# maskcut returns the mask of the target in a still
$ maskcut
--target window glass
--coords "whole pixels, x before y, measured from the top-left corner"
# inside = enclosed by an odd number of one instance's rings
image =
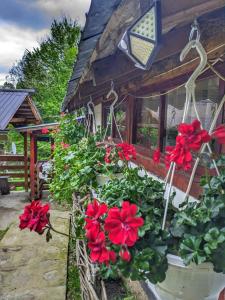
[[[160,98],[156,96],[156,97],[151,98],[147,99],[139,99],[137,100],[136,111],[136,121],[137,119],[136,128],[136,133],[135,142],[137,145],[141,145],[148,148],[153,148],[153,149],[158,147],[159,122],[160,100]]]
[[[122,136],[123,140],[126,140],[127,134],[127,128],[126,115],[127,103],[128,102],[124,101],[120,104],[116,104],[115,111],[115,115],[116,123],[114,127],[114,137],[119,138],[120,138],[120,134]]]
[[[219,92],[219,78],[209,78],[198,81],[196,87],[196,104],[199,115],[202,125],[205,129],[209,130],[212,121],[216,110],[219,104],[220,99]],[[182,122],[184,105],[185,101],[186,94],[185,87],[182,87],[170,93],[166,97],[167,108],[166,129],[166,145],[174,145],[177,134],[177,126]],[[186,122],[189,123],[196,119],[196,115],[194,109],[193,104],[191,104],[189,110],[188,116]]]

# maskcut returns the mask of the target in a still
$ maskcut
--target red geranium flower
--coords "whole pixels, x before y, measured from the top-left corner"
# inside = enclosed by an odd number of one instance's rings
[[[70,145],[63,142],[61,142],[61,144],[62,148],[66,149],[70,147]]]
[[[100,227],[99,218],[107,212],[108,208],[106,204],[101,204],[95,199],[94,198],[93,202],[88,205],[86,212],[86,215],[90,218],[85,218],[86,224],[85,228],[87,231],[87,236],[88,238],[90,234],[93,236],[97,236],[100,230]]]
[[[108,265],[110,261],[114,263],[116,260],[116,253],[113,251],[108,250],[106,247],[105,239],[105,235],[104,232],[99,232],[98,236],[92,236],[92,234],[90,234],[89,238],[90,240],[88,244],[88,248],[90,249],[91,253],[90,252],[90,257],[92,261],[93,262],[106,263],[104,264]]]
[[[160,157],[161,155],[159,147],[158,149],[156,149],[153,153],[153,158],[154,162],[159,163],[160,161]]]
[[[43,232],[44,227],[49,223],[49,211],[50,207],[49,204],[43,205],[42,206],[41,201],[31,201],[33,202],[29,205],[25,206],[23,214],[19,216],[20,222],[19,228],[22,230],[26,228],[30,228],[30,231],[35,231],[39,233],[40,234],[44,233]]]
[[[221,144],[225,144],[225,125],[223,124],[219,126],[218,126],[212,134],[212,137],[216,139],[217,139],[218,143]]]
[[[200,150],[201,147],[203,143],[208,143],[211,139],[210,135],[208,134],[207,130],[201,129],[201,124],[198,120],[194,120],[191,124],[181,123],[178,128],[178,132],[180,133],[179,138],[179,143],[186,147],[187,147],[191,150],[196,151]]]
[[[167,153],[165,157],[165,162],[167,167],[169,167],[172,162],[176,163],[177,167],[182,169],[187,170],[191,168],[192,155],[189,149],[184,146],[178,142],[177,142],[176,146],[173,147],[171,146],[166,147],[166,151]]]
[[[111,147],[106,147],[106,153],[104,159],[104,161],[108,164],[112,163],[111,162],[110,155],[111,157],[111,149],[112,151]]]
[[[43,133],[41,134],[48,134],[49,132],[48,128],[42,128],[41,132]]]
[[[116,146],[118,150],[118,154],[121,160],[125,160],[130,161],[132,159],[136,159],[136,150],[134,146],[127,143],[119,143],[121,144],[117,144]]]
[[[108,231],[111,242],[117,245],[122,245],[133,246],[138,238],[138,228],[144,225],[144,220],[140,217],[136,217],[137,211],[137,207],[135,204],[131,204],[127,201],[124,201],[121,209],[115,207],[110,209],[107,217],[105,220],[105,230]]]
[[[129,262],[131,260],[131,256],[130,252],[126,249],[122,248],[119,253],[120,256],[122,260]]]

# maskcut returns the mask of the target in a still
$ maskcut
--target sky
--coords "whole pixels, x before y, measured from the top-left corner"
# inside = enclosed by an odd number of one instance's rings
[[[80,25],[84,25],[85,19],[85,13],[88,12],[91,0],[0,0],[0,86],[4,83],[9,70],[13,65],[17,61],[21,59],[25,50],[32,50],[33,47],[37,47],[40,41],[44,39],[48,33],[51,24],[54,18],[58,19],[63,16],[66,16],[78,21]]]

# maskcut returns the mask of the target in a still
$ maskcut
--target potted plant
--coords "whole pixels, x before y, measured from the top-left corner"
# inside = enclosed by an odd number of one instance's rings
[[[112,143],[105,145],[105,148],[104,159],[102,163],[100,160],[96,166],[97,178],[96,176],[98,185],[102,186],[110,180],[111,180],[116,177],[122,179],[123,175],[122,171],[128,167],[128,162],[133,159],[136,159],[136,150],[134,146],[124,142],[122,143],[116,144]]]
[[[133,280],[148,280],[156,285],[156,289],[162,300],[217,299],[225,284],[225,228],[224,224],[225,206],[225,179],[224,160],[223,156],[217,162],[221,175],[207,175],[203,181],[203,192],[200,201],[195,203],[186,202],[179,210],[172,206],[171,201],[169,206],[166,227],[162,229],[162,221],[164,213],[164,185],[150,178],[138,169],[131,169],[127,168],[122,179],[114,179],[100,189],[99,194],[100,203],[107,205],[107,209],[100,218],[94,221],[100,224],[101,231],[105,230],[102,242],[107,251],[113,251],[113,258],[105,262],[99,261],[103,276],[114,276],[118,274],[129,277]],[[200,123],[196,120],[191,124],[181,124],[178,129],[179,134],[174,147],[167,147],[165,159],[167,166],[175,162],[179,169],[187,170],[192,168],[193,154],[198,155],[200,148],[214,137],[225,135],[225,127],[223,127],[224,132],[220,130],[211,137],[206,130],[202,129]],[[143,223],[135,232],[135,243],[130,245],[125,243],[117,244],[111,239],[108,225],[104,225],[109,216],[116,214],[120,220],[127,214],[124,204],[127,200],[130,205],[135,205],[132,210],[136,213],[131,217],[142,217]],[[123,224],[119,226],[128,229],[127,224]],[[118,220],[114,219],[114,225],[118,226]],[[154,158],[159,161],[158,151]],[[87,219],[86,230],[89,228]],[[88,240],[90,235],[86,233]],[[90,246],[90,255],[92,250]]]

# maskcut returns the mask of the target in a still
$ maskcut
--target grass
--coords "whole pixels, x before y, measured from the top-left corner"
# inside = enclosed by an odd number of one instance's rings
[[[79,274],[78,269],[76,265],[75,246],[75,241],[71,239],[70,238],[69,249],[69,258],[68,262],[69,266],[68,267],[67,286],[67,300],[82,300],[81,295],[80,285]]]
[[[8,229],[7,227],[5,230],[0,230],[0,242],[2,240]]]

